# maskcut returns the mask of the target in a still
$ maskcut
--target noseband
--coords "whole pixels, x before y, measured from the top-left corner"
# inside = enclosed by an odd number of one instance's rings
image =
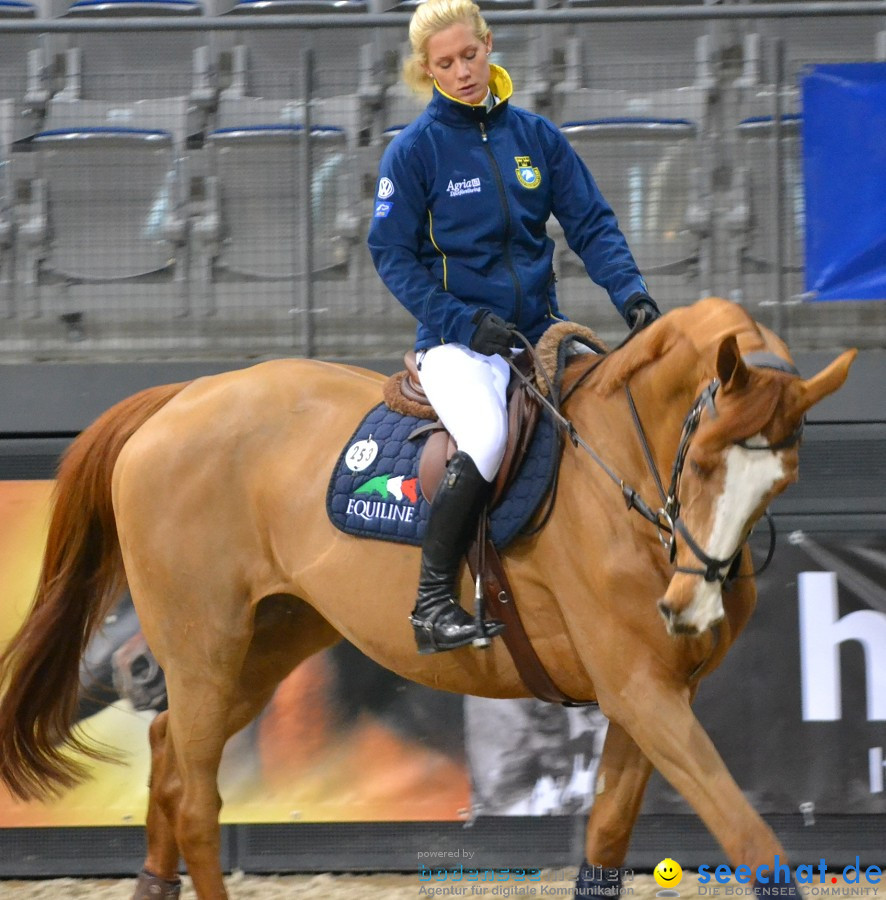
[[[625,383],[625,390],[634,423],[648,467],[654,479],[663,505],[651,519],[658,529],[660,542],[668,551],[671,564],[676,560],[678,534],[704,569],[676,565],[675,572],[700,576],[707,582],[723,584],[735,577],[743,545],[746,539],[740,540],[734,553],[729,558],[719,559],[709,556],[694,538],[680,515],[679,489],[691,441],[699,426],[702,414],[706,408],[712,418],[718,417],[715,399],[721,383],[715,377],[703,390],[684,419],[680,439],[671,474],[669,489],[665,491],[629,386]],[[760,351],[742,356],[743,363],[752,367],[767,368],[799,376],[799,371],[792,364],[773,353]],[[750,451],[776,452],[797,445],[803,435],[804,419],[794,432],[775,444],[753,445],[744,440],[735,441],[734,445]],[[771,517],[767,510],[766,514],[770,529],[770,545],[766,560],[754,574],[759,574],[768,566],[774,551],[775,535]],[[629,508],[636,508],[647,518],[643,508],[635,502],[628,502]],[[649,510],[648,504],[642,506]]]

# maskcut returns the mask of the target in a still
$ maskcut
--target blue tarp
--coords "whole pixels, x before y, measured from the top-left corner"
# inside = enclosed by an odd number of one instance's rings
[[[806,207],[806,289],[815,300],[847,300],[886,299],[886,63],[853,63],[812,66],[803,78],[803,129]]]

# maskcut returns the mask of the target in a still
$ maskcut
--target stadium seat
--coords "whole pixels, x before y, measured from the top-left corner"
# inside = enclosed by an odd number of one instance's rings
[[[626,92],[583,89],[561,96],[558,125],[589,168],[615,214],[642,271],[662,286],[665,276],[680,276],[680,285],[685,285],[685,275],[697,276],[701,260],[701,238],[706,229],[707,217],[701,193],[701,156],[698,138],[706,112],[707,90],[693,87],[634,96]],[[565,272],[582,268],[579,260],[571,252],[558,254],[558,267]]]
[[[18,111],[15,119],[14,140],[24,138],[38,130],[41,115],[49,98],[49,82],[45,36],[11,32],[0,34],[0,100],[9,99],[15,101]],[[37,18],[38,7],[26,0],[0,0],[0,22]]]
[[[531,10],[535,8],[534,0],[481,0],[478,4],[483,12],[500,11],[512,11]],[[423,0],[401,0],[386,7],[386,11],[407,12],[413,12]]]
[[[126,18],[182,18],[203,16],[204,10],[200,0],[75,0],[63,17],[73,20],[112,17],[121,19],[121,29],[112,33],[78,33],[68,36],[68,49],[65,55],[65,84],[60,96],[67,100],[93,99],[129,102],[139,100],[189,95],[193,106],[203,109],[212,108],[217,98],[207,34],[198,31],[166,32],[127,32],[124,27]]]
[[[567,8],[588,9],[586,8],[637,6],[635,0],[565,0],[565,5]],[[708,0],[679,0],[678,4],[670,0],[646,0],[644,5],[649,6],[657,5],[668,6],[679,6],[704,4]]]
[[[201,269],[204,297],[209,311],[216,310],[213,287],[219,281],[285,282],[302,277],[307,269],[305,254],[308,220],[312,228],[313,253],[310,264],[311,273],[344,272],[357,234],[358,221],[353,210],[360,189],[346,130],[338,124],[347,118],[335,107],[353,105],[357,98],[342,98],[340,105],[329,98],[312,107],[310,160],[305,145],[304,104],[252,98],[221,99],[217,116],[218,126],[205,137],[209,156],[204,211],[194,225],[195,252]],[[310,187],[305,182],[305,171],[310,171]]]
[[[775,226],[776,198],[780,190],[784,219],[782,236],[783,268],[789,293],[796,294],[802,290],[805,219],[804,191],[802,165],[800,98],[797,87],[792,83],[783,84],[779,90],[780,127],[779,132],[782,156],[781,176],[778,180],[773,169],[776,111],[776,87],[764,80],[770,61],[758,33],[744,36],[742,77],[735,83],[736,99],[726,136],[735,148],[736,209],[743,211],[731,228],[732,279],[739,296],[765,301],[772,300],[772,274],[775,270]]]
[[[427,106],[429,98],[418,95],[402,82],[398,82],[385,90],[380,119],[380,130],[385,144],[400,130],[419,116]]]
[[[13,193],[10,154],[15,116],[15,103],[11,100],[0,100],[0,315],[11,316],[14,312],[14,302],[12,294],[14,258],[12,254],[15,228]]]
[[[240,59],[234,58],[232,78],[234,88],[240,95],[285,100],[305,96],[305,51],[311,49],[314,55],[311,67],[311,95],[320,97],[337,96],[363,91],[366,77],[366,46],[375,43],[375,37],[370,29],[345,27],[320,29],[277,29],[245,30],[235,33],[235,44],[249,52],[240,51]],[[352,21],[366,11],[366,4],[360,0],[326,3],[322,0],[251,0],[239,3],[227,12],[227,16],[266,14],[291,15],[296,22],[299,15],[320,12],[339,15]],[[245,87],[237,88],[238,79],[245,79]]]
[[[366,0],[239,0],[229,12],[235,15],[279,14],[342,13],[365,13],[368,8]]]
[[[258,98],[271,100],[278,106],[290,104],[305,96],[303,46],[298,53],[293,45],[285,60],[275,60],[272,50],[280,35],[273,32],[264,44],[258,40],[263,32],[250,34],[249,43],[239,43],[232,48],[230,55],[228,86],[221,92],[224,99]],[[314,56],[320,65],[313,68],[310,89],[313,103],[321,102],[327,106],[324,115],[346,115],[346,120],[334,123],[349,131],[349,139],[356,138],[362,142],[369,125],[368,110],[378,105],[383,83],[377,72],[373,46],[369,43],[352,46],[349,38],[348,46],[339,49],[355,62],[348,67],[344,77],[334,81],[323,80],[317,73],[322,70],[323,56]],[[344,97],[354,98],[355,107],[351,107],[350,100],[342,106]],[[356,121],[352,115],[352,109],[358,110]],[[337,51],[333,58],[342,58]]]
[[[784,220],[783,241],[784,262],[782,271],[788,276],[792,294],[801,291],[800,278],[804,264],[805,209],[800,136],[803,118],[795,113],[786,113],[781,118],[780,136],[782,155],[781,187],[776,183],[772,164],[775,135],[775,120],[771,114],[745,117],[737,125],[748,212],[748,229],[742,255],[742,272],[746,278],[772,272],[776,264],[774,254],[775,205],[777,193],[781,190]],[[771,295],[768,281],[757,290],[751,288],[751,295]]]
[[[187,97],[139,101],[127,105],[96,101],[50,101],[45,129],[32,139],[34,178],[18,238],[24,258],[23,286],[34,316],[45,312],[40,303],[40,285],[110,284],[137,281],[162,284],[158,291],[178,314],[187,311],[186,206],[187,177],[182,149],[187,128]]]

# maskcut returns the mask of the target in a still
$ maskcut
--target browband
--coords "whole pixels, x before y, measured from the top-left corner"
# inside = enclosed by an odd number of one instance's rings
[[[799,371],[790,361],[786,360],[774,353],[769,351],[755,351],[742,355],[742,360],[746,365],[761,368],[767,368],[799,376]]]

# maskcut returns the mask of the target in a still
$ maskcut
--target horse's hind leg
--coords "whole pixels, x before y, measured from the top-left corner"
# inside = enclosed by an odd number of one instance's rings
[[[175,810],[181,786],[176,774],[175,765],[171,743],[167,740],[168,726],[168,713],[164,711],[155,718],[150,727],[149,734],[151,749],[151,773],[146,827],[148,848],[144,869],[139,878],[133,900],[172,900],[178,896],[180,885],[178,874],[179,851],[174,832],[172,816]]]
[[[149,850],[145,868],[159,879],[152,885],[161,887],[174,873],[180,848],[199,900],[227,900],[220,862],[220,828],[218,820],[221,804],[216,777],[226,739],[248,724],[267,703],[279,682],[296,664],[339,639],[337,633],[308,607],[291,598],[266,598],[257,610],[251,640],[244,649],[233,639],[205,644],[207,659],[167,668],[170,705],[167,731],[154,752],[152,778],[149,815]],[[142,876],[134,900],[141,900],[140,890],[146,879]]]
[[[576,883],[576,897],[614,896],[620,879],[613,872],[624,863],[632,830],[641,807],[644,792],[653,767],[634,741],[618,723],[610,721],[597,774],[596,794],[587,827],[585,864],[581,868]]]

